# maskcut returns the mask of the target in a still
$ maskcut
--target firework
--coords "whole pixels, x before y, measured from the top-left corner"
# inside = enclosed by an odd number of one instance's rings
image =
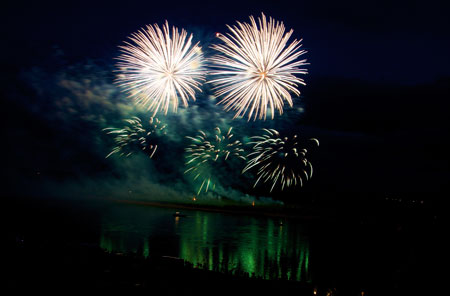
[[[281,191],[286,187],[298,185],[303,186],[304,180],[308,180],[312,177],[313,171],[313,167],[306,157],[307,149],[300,147],[299,139],[296,134],[291,138],[286,137],[282,138],[277,130],[271,129],[264,129],[265,134],[261,136],[252,137],[253,141],[248,144],[254,144],[253,151],[248,156],[249,159],[242,172],[243,173],[253,168],[257,168],[257,179],[253,187],[255,187],[261,179],[264,183],[272,181],[271,192],[277,184],[281,185]],[[319,140],[312,138],[308,140],[319,147]]]
[[[293,74],[307,74],[306,69],[298,68],[307,64],[305,60],[297,60],[297,58],[306,52],[300,49],[302,40],[295,40],[288,45],[288,41],[294,30],[285,33],[285,28],[282,22],[278,22],[271,18],[268,21],[263,13],[257,24],[254,18],[250,16],[251,24],[237,22],[238,26],[227,26],[230,32],[225,35],[217,33],[217,37],[225,43],[211,46],[220,53],[210,59],[214,68],[211,73],[215,78],[210,81],[215,87],[215,95],[223,98],[218,102],[224,105],[226,111],[232,110],[236,112],[235,117],[244,116],[248,110],[248,120],[252,117],[261,119],[265,118],[269,108],[273,120],[276,109],[282,114],[285,99],[292,108],[293,102],[290,91],[299,97],[300,93],[297,88],[299,84],[305,85],[303,80]]]
[[[105,128],[103,131],[114,137],[115,146],[112,150],[106,157],[107,158],[114,154],[118,153],[121,156],[127,157],[134,153],[137,149],[146,152],[151,159],[157,150],[157,144],[152,144],[154,136],[158,135],[165,134],[166,125],[162,125],[159,119],[152,117],[150,119],[148,128],[145,128],[141,120],[137,117],[131,117],[133,118],[124,120],[126,124],[123,128]]]
[[[195,100],[195,90],[201,92],[200,85],[204,78],[203,55],[199,43],[192,45],[192,34],[188,37],[187,32],[183,29],[179,32],[178,28],[174,27],[170,30],[167,20],[161,29],[158,25],[148,26],[130,37],[131,42],[126,42],[125,46],[120,46],[122,54],[118,58],[118,71],[117,83],[138,103],[153,111],[153,116],[161,109],[166,115],[171,104],[175,113],[180,100],[186,108],[190,99]]]
[[[198,190],[197,195],[204,189],[206,193],[210,187],[215,188],[215,183],[213,175],[216,169],[223,168],[225,162],[232,158],[244,160],[246,159],[243,155],[244,150],[241,148],[242,144],[239,140],[233,140],[232,127],[229,128],[226,134],[222,133],[220,127],[214,128],[215,136],[210,140],[204,131],[200,131],[196,137],[186,137],[193,142],[184,150],[187,152],[186,161],[187,168],[185,174],[190,173],[193,177],[194,180],[199,180],[201,183]]]

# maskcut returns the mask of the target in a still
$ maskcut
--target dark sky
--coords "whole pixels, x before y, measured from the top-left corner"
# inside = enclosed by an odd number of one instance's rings
[[[3,7],[2,22],[7,22],[2,27],[2,34],[9,44],[7,48],[16,52],[22,48],[29,55],[30,46],[38,52],[48,45],[58,45],[75,57],[103,57],[115,54],[116,45],[132,32],[148,23],[161,23],[165,20],[198,33],[224,30],[226,24],[247,20],[249,15],[257,15],[262,12],[284,22],[288,28],[294,28],[296,38],[304,38],[304,45],[310,52],[308,57],[312,65],[310,69],[311,75],[333,76],[382,82],[411,83],[431,82],[443,76],[448,76],[450,69],[447,55],[449,47],[448,28],[448,5],[443,1],[264,1],[232,1],[218,3],[211,1],[196,2],[190,1],[179,3],[171,1],[83,1],[37,2],[33,4],[14,2]]]
[[[214,41],[214,33],[226,31],[225,25],[248,20],[249,15],[257,16],[262,12],[284,22],[287,28],[294,29],[294,38],[303,38],[309,73],[305,78],[307,85],[301,88],[302,95],[295,108],[273,122],[253,123],[238,120],[232,124],[241,128],[242,136],[254,128],[273,127],[321,139],[321,147],[311,155],[316,174],[308,185],[287,195],[311,194],[340,196],[347,193],[405,196],[424,193],[431,199],[449,193],[449,112],[450,52],[448,5],[443,1],[233,1],[220,2],[128,1],[73,1],[22,3],[15,1],[2,7],[1,27],[2,41],[0,61],[2,65],[1,84],[2,126],[4,138],[2,145],[4,194],[47,194],[64,195],[78,187],[94,189],[105,194],[119,186],[125,194],[132,187],[147,182],[165,193],[167,183],[177,184],[168,195],[185,190],[186,182],[175,168],[183,164],[173,160],[173,154],[182,153],[183,137],[190,132],[213,125],[213,120],[223,116],[201,99],[195,112],[166,118],[176,127],[159,162],[148,162],[145,169],[140,160],[106,161],[103,157],[110,147],[100,128],[116,124],[134,112],[112,83],[114,59],[119,53],[117,48],[129,34],[148,24],[165,22],[187,29],[204,45]],[[247,192],[243,181],[230,185],[230,196],[238,193],[262,194],[258,192]],[[198,124],[183,123],[184,117],[193,117]],[[32,184],[25,192],[22,184]],[[284,197],[280,192],[275,198]]]

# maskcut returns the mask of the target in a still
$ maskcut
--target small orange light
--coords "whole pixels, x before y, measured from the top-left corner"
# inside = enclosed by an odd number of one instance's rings
[[[253,201],[252,204],[252,206],[255,206],[255,201]]]
[[[196,197],[194,195],[193,200],[194,201],[196,201]]]

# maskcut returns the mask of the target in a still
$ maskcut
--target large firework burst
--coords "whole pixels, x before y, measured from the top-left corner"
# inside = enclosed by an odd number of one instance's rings
[[[223,96],[219,103],[224,104],[227,111],[232,109],[236,112],[235,117],[244,116],[248,110],[248,119],[252,118],[266,119],[267,109],[270,109],[272,120],[277,109],[282,115],[285,99],[292,108],[293,102],[290,91],[299,96],[298,84],[305,84],[303,80],[293,74],[306,74],[308,70],[299,68],[306,64],[306,60],[296,61],[298,57],[305,53],[304,49],[299,51],[301,40],[295,40],[288,45],[287,43],[294,30],[285,33],[284,23],[276,21],[270,17],[268,21],[263,13],[257,24],[254,18],[250,16],[251,24],[237,22],[238,26],[227,26],[230,32],[225,35],[218,33],[217,37],[225,43],[211,47],[221,53],[210,58],[214,69],[211,74],[219,77],[209,81],[215,85],[215,94],[219,97]]]
[[[136,151],[141,150],[148,154],[151,159],[157,150],[157,145],[153,142],[155,141],[154,136],[165,134],[166,125],[161,124],[159,119],[151,117],[148,123],[148,127],[144,127],[140,118],[136,117],[131,117],[133,118],[124,120],[126,124],[123,128],[105,128],[104,131],[108,134],[114,137],[115,146],[112,150],[106,157],[107,158],[114,154],[118,153],[121,156],[128,157]]]
[[[203,56],[199,42],[192,46],[192,33],[188,38],[187,33],[183,28],[181,32],[174,26],[170,32],[168,21],[161,28],[157,25],[149,25],[144,29],[135,33],[129,38],[132,42],[126,42],[125,46],[120,46],[122,53],[119,57],[117,83],[138,103],[153,111],[153,116],[161,109],[166,115],[171,104],[175,113],[180,99],[184,106],[188,106],[189,99],[195,100],[195,91],[201,91],[200,87],[205,75],[203,64]]]
[[[248,156],[249,159],[242,172],[243,173],[255,167],[257,168],[257,179],[254,185],[255,187],[261,179],[264,183],[272,181],[271,192],[277,184],[281,184],[281,191],[286,187],[298,185],[303,186],[303,179],[308,180],[312,177],[313,171],[313,167],[306,157],[307,149],[300,146],[299,138],[295,135],[291,138],[285,137],[281,138],[279,132],[273,129],[264,129],[265,135],[252,137],[253,141],[248,144],[254,144],[253,151]],[[319,140],[312,138],[308,140],[319,147]]]
[[[199,180],[200,182],[199,188],[197,194],[201,194],[200,193],[204,187],[206,193],[210,187],[215,188],[215,180],[214,175],[218,172],[214,170],[223,168],[225,162],[232,158],[245,160],[246,159],[243,155],[244,151],[241,147],[242,143],[238,140],[233,140],[232,127],[229,128],[226,134],[223,134],[220,128],[216,127],[214,130],[215,134],[213,138],[209,139],[205,132],[200,130],[198,135],[195,137],[185,137],[193,141],[185,150],[187,152],[186,161],[187,168],[184,174],[189,173],[193,176],[194,180]]]

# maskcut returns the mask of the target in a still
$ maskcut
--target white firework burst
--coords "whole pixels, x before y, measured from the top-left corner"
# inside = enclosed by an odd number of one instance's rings
[[[299,67],[307,65],[306,60],[298,60],[296,59],[307,51],[300,50],[302,40],[294,40],[288,45],[288,41],[294,30],[285,33],[284,24],[269,17],[268,21],[263,13],[257,24],[254,18],[250,15],[250,24],[237,22],[237,26],[227,26],[230,32],[224,35],[217,32],[217,37],[225,43],[211,46],[220,53],[214,56],[210,60],[214,69],[209,73],[215,76],[210,82],[215,86],[215,95],[223,98],[218,102],[224,105],[226,111],[232,110],[236,112],[235,117],[244,116],[248,110],[248,119],[265,119],[269,108],[273,120],[276,110],[283,113],[284,100],[292,107],[293,101],[290,91],[299,97],[300,93],[297,88],[299,84],[305,85],[304,80],[295,76],[295,74],[307,74],[307,70]]]
[[[190,99],[195,100],[195,92],[200,91],[201,82],[205,80],[205,70],[203,64],[203,55],[199,43],[192,44],[193,35],[188,35],[184,29],[179,32],[178,28],[174,27],[170,30],[167,20],[161,29],[157,24],[148,26],[129,37],[131,41],[120,47],[122,53],[118,58],[117,83],[134,99],[136,103],[145,106],[148,110],[153,111],[153,116],[160,110],[167,114],[170,104],[176,113],[180,100],[186,108]]]
[[[187,168],[185,174],[190,173],[193,177],[194,181],[198,179],[200,183],[197,195],[204,189],[206,193],[211,186],[215,190],[215,183],[214,173],[218,173],[215,170],[223,168],[224,164],[231,158],[234,158],[243,160],[247,159],[243,155],[242,143],[238,140],[233,140],[232,128],[230,127],[226,134],[222,134],[221,129],[217,126],[214,130],[215,134],[213,138],[209,139],[205,132],[200,130],[198,135],[195,137],[185,137],[193,141],[185,150],[187,152],[186,161]]]
[[[254,185],[255,188],[261,179],[264,183],[272,181],[271,192],[277,184],[281,184],[281,191],[286,187],[298,185],[303,186],[303,179],[308,180],[312,177],[313,171],[312,164],[306,159],[307,149],[301,147],[297,134],[291,138],[285,137],[281,138],[279,132],[273,129],[264,129],[265,135],[252,137],[253,141],[248,144],[254,144],[253,151],[249,154],[247,163],[242,172],[243,173],[255,167],[257,168],[257,179]],[[312,138],[308,140],[319,147],[319,140]]]

